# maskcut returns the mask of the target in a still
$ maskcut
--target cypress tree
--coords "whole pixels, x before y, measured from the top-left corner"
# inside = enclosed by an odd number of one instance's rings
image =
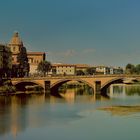
[[[19,77],[22,77],[30,75],[29,74],[29,65],[28,61],[27,52],[25,47],[21,47],[21,49],[19,55],[18,53],[17,60],[19,64],[18,67],[19,65],[18,72]]]

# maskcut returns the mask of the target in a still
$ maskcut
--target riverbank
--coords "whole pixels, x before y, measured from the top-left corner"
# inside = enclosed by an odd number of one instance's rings
[[[5,95],[5,96],[9,95],[7,96],[12,95],[27,94],[37,94],[44,93],[44,91],[40,86],[36,85],[30,86],[26,86],[24,90],[22,88],[21,92],[19,88],[18,90],[14,85],[13,86],[11,80],[9,79],[3,79],[0,84],[0,95]]]
[[[12,85],[12,84],[11,80],[7,79],[8,80],[3,80],[0,85],[0,95],[8,95],[12,94],[16,92],[16,87]]]

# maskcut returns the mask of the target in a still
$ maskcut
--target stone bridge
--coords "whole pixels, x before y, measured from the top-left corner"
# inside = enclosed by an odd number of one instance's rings
[[[92,88],[93,88],[94,93],[98,94],[103,93],[105,93],[107,88],[112,84],[115,83],[122,83],[125,78],[131,78],[135,79],[140,80],[140,75],[121,75],[97,75],[93,76],[66,76],[48,77],[50,76],[44,77],[38,77],[20,78],[12,78],[11,80],[13,85],[15,85],[17,87],[21,87],[27,85],[32,85],[32,84],[41,86],[44,90],[44,91],[49,92],[54,92],[58,91],[58,88],[63,84],[69,81],[76,81],[84,83],[88,85]]]

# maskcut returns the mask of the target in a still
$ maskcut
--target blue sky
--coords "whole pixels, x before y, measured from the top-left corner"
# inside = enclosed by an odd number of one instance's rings
[[[52,62],[73,63],[83,63],[100,65],[124,66],[128,63],[138,64],[140,59],[140,0],[1,0],[0,5],[0,43],[8,43],[12,36],[14,31],[18,31],[22,39],[27,50],[34,51],[43,51],[48,52],[48,60]]]

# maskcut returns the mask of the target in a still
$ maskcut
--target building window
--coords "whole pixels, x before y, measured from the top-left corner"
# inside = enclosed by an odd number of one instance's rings
[[[29,58],[29,63],[33,63],[33,58]]]

